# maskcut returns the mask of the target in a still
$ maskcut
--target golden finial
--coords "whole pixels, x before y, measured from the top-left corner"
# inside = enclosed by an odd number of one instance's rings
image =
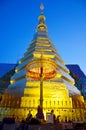
[[[40,15],[38,18],[39,22],[37,29],[38,30],[47,31],[47,28],[45,23],[45,19],[46,19],[43,12],[44,8],[44,6],[41,2],[40,8],[40,12],[41,10]]]
[[[42,12],[44,10],[44,6],[41,2],[40,9]]]

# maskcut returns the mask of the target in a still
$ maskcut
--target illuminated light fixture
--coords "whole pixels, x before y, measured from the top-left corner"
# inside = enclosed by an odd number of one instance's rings
[[[15,72],[18,72],[18,69],[15,69]]]
[[[23,62],[19,61],[19,65],[20,64]]]
[[[12,84],[15,83],[15,80],[10,80],[11,85]]]

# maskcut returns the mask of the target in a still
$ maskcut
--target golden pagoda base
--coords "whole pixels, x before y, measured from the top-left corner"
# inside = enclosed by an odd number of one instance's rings
[[[85,117],[86,112],[84,103],[84,99],[83,96],[73,96],[75,97],[70,98],[72,97],[61,99],[61,97],[58,101],[57,99],[57,103],[56,105],[55,100],[51,100],[51,102],[49,98],[44,99],[43,102],[43,112],[46,120],[48,114],[50,113],[53,108],[54,111],[54,115],[55,113],[56,117],[59,117],[59,121],[62,122],[68,121],[71,120],[79,121],[83,120],[82,121],[86,120],[86,115]],[[32,114],[35,118],[35,116],[37,112],[37,108],[39,104],[39,102],[36,104],[34,104],[35,99],[37,101],[36,97],[34,100],[32,98],[30,102],[26,102],[26,99],[24,103],[24,99],[28,98],[27,99],[27,101],[29,101],[29,97],[24,97],[20,98],[12,96],[12,95],[5,94],[3,95],[2,96],[2,100],[0,102],[0,120],[1,120],[5,117],[15,117],[17,119],[21,120],[26,118],[29,111],[31,111]],[[32,104],[29,104],[30,103]]]

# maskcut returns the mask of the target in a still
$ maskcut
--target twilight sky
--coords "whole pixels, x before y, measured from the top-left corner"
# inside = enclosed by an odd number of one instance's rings
[[[16,63],[23,55],[31,41],[35,32],[37,24],[38,24],[38,16],[40,15],[40,11],[39,7],[41,2],[45,5],[44,13],[46,17],[46,22],[48,29],[49,34],[51,39],[59,53],[62,57],[66,64],[79,64],[80,67],[84,72],[86,75],[86,0],[0,0],[0,63]]]

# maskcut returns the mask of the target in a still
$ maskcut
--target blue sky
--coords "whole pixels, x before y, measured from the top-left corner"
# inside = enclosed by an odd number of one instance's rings
[[[86,75],[86,0],[0,0],[0,63],[16,63],[23,55],[31,41],[35,32],[37,24],[38,24],[38,16],[40,15],[40,11],[39,7],[41,2],[44,4],[45,8],[44,13],[46,17],[46,22],[48,29],[48,30],[50,37],[59,53],[62,57],[63,60],[68,64],[79,64],[81,68],[85,73]]]

